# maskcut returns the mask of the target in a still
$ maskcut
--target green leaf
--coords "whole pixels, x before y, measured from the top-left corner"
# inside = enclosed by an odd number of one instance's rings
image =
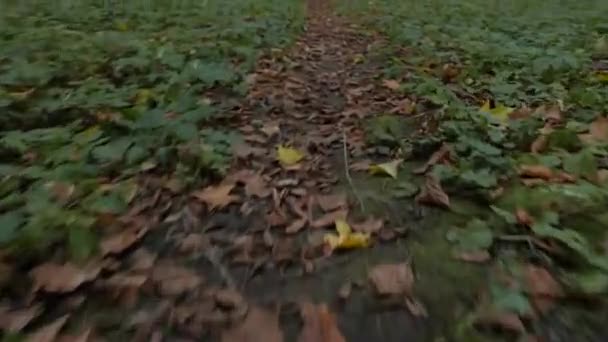
[[[99,213],[119,214],[125,211],[127,207],[127,204],[123,198],[118,194],[112,193],[104,195],[92,198],[90,203],[89,210]]]
[[[459,250],[472,251],[480,250],[489,248],[493,242],[493,235],[491,230],[487,227],[487,223],[478,219],[474,219],[469,222],[465,228],[454,228],[448,232],[446,238],[451,242],[456,243]]]
[[[483,188],[489,188],[497,186],[497,178],[495,175],[491,174],[489,169],[485,168],[484,169],[472,171],[472,170],[467,171],[461,174],[461,178],[468,183],[476,185]]]
[[[17,235],[19,227],[23,224],[25,220],[22,215],[16,212],[10,212],[0,216],[0,244],[4,244],[9,242],[13,240]]]
[[[188,142],[197,139],[199,136],[199,131],[196,125],[191,123],[180,123],[173,125],[171,129],[174,136],[178,139],[184,142]]]
[[[585,177],[588,179],[594,180],[596,177],[598,168],[595,156],[594,156],[590,150],[586,149],[575,154],[569,154],[564,157],[563,166],[564,170],[569,173],[579,176]]]
[[[82,227],[77,225],[70,226],[68,237],[68,249],[72,259],[79,261],[83,261],[90,257],[95,251],[97,244],[97,237],[92,232],[90,228],[86,227]]]

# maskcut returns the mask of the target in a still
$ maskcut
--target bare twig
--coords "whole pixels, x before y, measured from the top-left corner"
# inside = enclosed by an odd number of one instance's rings
[[[349,171],[348,150],[347,146],[346,133],[344,127],[342,131],[343,135],[343,154],[344,162],[345,176],[348,182],[355,197],[359,203],[361,211],[365,213],[365,208],[364,204],[355,187]]]

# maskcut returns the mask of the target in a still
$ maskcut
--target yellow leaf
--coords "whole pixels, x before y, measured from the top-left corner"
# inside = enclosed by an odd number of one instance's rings
[[[496,119],[502,122],[506,122],[509,118],[509,114],[513,112],[516,109],[509,107],[507,107],[503,105],[498,105],[494,107],[496,108],[490,108],[490,102],[486,100],[480,109],[481,112],[489,114]]]
[[[608,71],[599,71],[595,74],[595,78],[599,81],[602,82],[608,82]]]
[[[116,25],[117,30],[123,32],[129,31],[128,30],[128,24],[125,22],[117,22]]]
[[[304,154],[296,149],[288,147],[284,147],[283,145],[279,145],[277,149],[277,153],[278,159],[282,164],[288,166],[296,164],[304,158]]]
[[[398,168],[402,161],[403,160],[399,159],[390,162],[378,164],[374,164],[370,166],[368,170],[370,174],[374,175],[378,174],[383,175],[388,175],[396,179],[398,172]]]
[[[353,233],[352,230],[346,221],[342,220],[336,220],[335,224],[338,235],[334,234],[326,234],[324,237],[324,241],[329,245],[332,250],[339,249],[345,249],[364,248],[369,246],[370,240],[370,233]]]

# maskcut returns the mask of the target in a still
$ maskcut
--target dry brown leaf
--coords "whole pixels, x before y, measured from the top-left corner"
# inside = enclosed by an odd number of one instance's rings
[[[443,190],[439,181],[434,177],[430,175],[427,175],[425,183],[420,192],[415,199],[416,202],[422,204],[435,205],[446,208],[450,208],[450,201],[448,196]]]
[[[399,264],[383,264],[375,266],[370,272],[368,276],[376,291],[380,295],[386,295],[390,296],[403,295],[408,296],[412,294],[414,283],[414,275],[409,263],[401,263]]]
[[[383,86],[391,90],[398,90],[400,87],[401,86],[399,82],[395,80],[389,79],[387,80],[383,80],[382,82]]]
[[[125,272],[121,273],[116,273],[111,276],[103,281],[103,285],[112,288],[120,289],[129,288],[140,288],[147,281],[148,277],[147,275],[137,274],[133,274]]]
[[[367,233],[371,234],[379,232],[383,228],[384,224],[384,220],[381,218],[369,217],[368,219],[362,222],[357,223],[353,223],[350,225],[354,232],[358,232]]]
[[[532,302],[537,310],[542,313],[554,306],[555,299],[564,297],[564,292],[560,283],[556,281],[549,271],[544,268],[534,265],[528,264],[524,270],[525,286],[526,292],[530,294]]]
[[[179,252],[184,253],[197,253],[202,251],[211,244],[208,238],[202,234],[198,233],[191,233],[186,235],[179,239],[177,243],[177,248]]]
[[[341,193],[342,194],[318,195],[316,197],[316,201],[324,212],[333,211],[340,208],[347,208],[347,198],[345,194]]]
[[[405,300],[405,304],[408,309],[410,313],[416,317],[427,317],[428,313],[426,307],[418,300],[414,298],[408,297]]]
[[[270,196],[272,192],[267,183],[262,176],[258,174],[253,174],[245,183],[245,193],[249,196],[256,196],[260,198],[264,198]]]
[[[284,210],[274,210],[269,213],[267,213],[266,217],[266,221],[270,227],[274,227],[286,225],[288,221],[287,215],[282,211]]]
[[[553,182],[562,183],[574,183],[577,181],[577,177],[566,172],[562,171],[558,171],[554,176],[552,179]]]
[[[406,99],[399,101],[396,106],[389,111],[392,114],[401,114],[408,115],[413,114],[416,108],[416,103],[411,100],[406,98]]]
[[[63,334],[57,338],[56,342],[85,342],[89,341],[92,330],[91,328],[88,328],[81,333],[77,335],[67,334]]]
[[[592,138],[596,141],[604,142],[608,142],[608,117],[603,116],[599,116],[594,122],[592,122],[589,128],[589,132]]]
[[[270,122],[263,125],[260,130],[269,138],[280,133],[280,127],[278,123],[277,123]]]
[[[232,149],[235,156],[242,159],[246,159],[252,156],[257,157],[263,156],[267,154],[267,150],[263,148],[253,147],[251,145],[244,143],[240,143],[235,145],[234,145]]]
[[[339,329],[334,315],[330,312],[326,304],[315,305],[311,303],[302,303],[300,306],[300,310],[304,325],[298,338],[297,342],[344,342],[346,341]]]
[[[517,333],[525,333],[526,329],[523,323],[517,314],[509,312],[501,312],[488,310],[483,312],[476,314],[475,325],[493,328],[498,328],[507,331]]]
[[[373,163],[371,160],[369,160],[365,159],[367,160],[363,160],[350,164],[349,168],[354,171],[367,171]]]
[[[427,172],[431,167],[439,163],[450,163],[452,156],[451,148],[449,144],[443,143],[441,147],[436,151],[432,154],[428,161],[422,166],[412,171],[412,173],[417,174],[423,174]]]
[[[146,248],[141,248],[133,252],[129,259],[130,269],[134,271],[147,271],[153,267],[157,257],[157,255],[150,252]]]
[[[217,186],[210,186],[202,190],[193,193],[192,196],[205,203],[209,206],[209,211],[217,208],[220,209],[231,203],[238,201],[239,197],[236,195],[230,195],[230,193],[236,184],[221,184]]]
[[[319,218],[311,222],[311,227],[316,228],[324,228],[331,225],[334,225],[336,220],[345,220],[348,215],[348,209],[341,209],[331,212],[330,212]]]
[[[524,177],[533,178],[539,178],[545,180],[549,180],[553,177],[553,173],[551,169],[543,165],[521,165],[519,168],[519,172],[520,176]]]
[[[24,328],[35,318],[39,316],[42,312],[42,305],[36,305],[26,308],[9,311],[8,308],[0,307],[0,330],[11,332],[19,332]]]
[[[516,219],[518,223],[525,226],[529,226],[533,225],[534,221],[532,217],[525,209],[521,208],[517,208],[515,214]]]
[[[543,116],[545,120],[554,124],[560,123],[563,119],[562,112],[559,106],[558,105],[554,105],[545,109],[543,113]]]
[[[546,148],[548,144],[548,137],[545,135],[539,135],[533,142],[530,147],[531,154],[532,153],[537,154],[543,152]]]
[[[201,277],[192,270],[186,268],[175,264],[169,261],[164,261],[155,266],[151,275],[152,281],[156,284],[159,291],[162,295],[173,296],[177,296],[189,291],[194,290],[200,286],[203,281]]]
[[[303,228],[305,227],[308,220],[305,218],[301,218],[299,219],[294,221],[289,225],[285,228],[285,233],[288,234],[294,234],[298,232]]]
[[[93,280],[98,276],[102,268],[99,264],[90,264],[82,268],[80,268],[70,262],[62,265],[51,263],[46,263],[33,268],[29,274],[33,281],[32,293],[41,290],[54,293],[65,293],[73,291],[82,284]]]
[[[281,342],[284,340],[283,333],[280,328],[277,314],[255,307],[251,307],[248,312],[247,315],[243,321],[228,329],[222,332],[221,341],[224,342]]]
[[[459,260],[472,263],[484,263],[490,260],[491,256],[489,252],[486,250],[478,250],[480,251],[463,252],[455,253],[452,258]]]
[[[522,178],[521,181],[525,186],[529,187],[533,187],[544,184],[545,182],[545,180],[538,178]]]
[[[40,328],[34,332],[26,336],[25,341],[28,342],[53,342],[56,338],[60,331],[67,321],[70,315],[65,315],[51,323]]]
[[[606,183],[608,180],[608,170],[604,169],[600,169],[597,173],[597,179],[600,184]]]
[[[100,251],[101,255],[105,256],[109,254],[117,254],[121,253],[132,246],[137,242],[143,238],[148,231],[148,226],[144,224],[144,226],[129,228],[106,237],[100,242]]]

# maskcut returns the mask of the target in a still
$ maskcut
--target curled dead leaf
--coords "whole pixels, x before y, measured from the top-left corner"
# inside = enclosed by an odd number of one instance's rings
[[[451,160],[453,154],[450,145],[444,142],[441,147],[436,151],[432,154],[428,161],[422,166],[412,171],[412,173],[417,174],[424,174],[433,166],[440,163],[449,163]]]
[[[151,278],[156,285],[159,291],[162,295],[173,296],[177,296],[189,291],[194,290],[200,286],[203,281],[201,277],[192,270],[186,268],[175,264],[169,261],[164,261],[155,266],[152,271]]]
[[[34,332],[26,336],[25,341],[28,342],[53,342],[67,321],[70,315],[65,315],[51,323],[40,328]]]
[[[398,264],[383,264],[375,266],[369,273],[368,277],[378,294],[391,296],[400,295],[408,296],[412,294],[414,283],[414,275],[409,263],[400,263]]]
[[[294,234],[298,232],[303,228],[305,227],[308,220],[305,218],[301,218],[294,221],[289,225],[285,228],[285,233],[288,234]]]
[[[550,272],[545,268],[530,264],[528,264],[524,271],[525,289],[530,295],[535,308],[542,314],[554,306],[555,299],[564,297],[564,292],[559,282],[557,282]]]
[[[326,304],[315,305],[310,303],[302,303],[300,306],[300,311],[304,324],[301,332],[296,342],[344,342],[346,341],[339,329],[334,315],[330,312]]]
[[[356,223],[351,224],[352,229],[357,232],[367,233],[372,234],[377,233],[383,228],[384,224],[384,220],[381,218],[369,217],[368,219],[362,222]]]
[[[460,252],[453,254],[453,258],[459,260],[466,262],[475,263],[485,263],[491,259],[490,253],[486,250],[481,250],[477,251],[472,251]]]
[[[341,208],[347,208],[347,198],[345,194],[341,193],[342,194],[318,195],[315,197],[316,201],[319,205],[323,211],[327,212],[335,210]]]
[[[348,214],[348,210],[344,209],[340,209],[332,212],[330,212],[319,218],[311,222],[311,226],[314,228],[324,228],[334,224],[338,220],[345,220]]]
[[[515,214],[515,218],[516,216],[517,223],[528,227],[534,224],[534,220],[530,214],[525,209],[521,208],[517,208]]]
[[[84,283],[94,280],[100,273],[102,266],[98,264],[92,263],[81,268],[71,263],[67,263],[62,265],[53,263],[46,263],[33,268],[29,274],[33,281],[32,294],[40,290],[53,293],[64,293],[71,292]]]
[[[277,314],[256,307],[252,307],[248,311],[247,315],[243,321],[223,331],[221,338],[221,342],[281,342],[284,340],[283,333],[280,328]]]
[[[236,184],[231,183],[229,184],[221,184],[217,186],[210,186],[206,188],[193,193],[192,196],[205,203],[209,206],[209,211],[217,208],[220,209],[231,203],[238,201],[239,197],[236,195],[230,195],[230,193]]]
[[[589,127],[589,133],[593,140],[601,142],[608,142],[608,117],[603,116],[599,116]]]
[[[261,175],[257,174],[253,174],[251,177],[246,180],[245,185],[245,193],[249,196],[256,196],[260,198],[264,198],[270,196],[272,192],[267,183]]]
[[[445,208],[450,208],[450,201],[448,196],[443,190],[439,181],[434,177],[430,175],[427,175],[425,183],[421,190],[421,192],[416,196],[415,201],[421,204],[436,205]]]
[[[533,178],[538,178],[549,181],[553,177],[553,173],[551,169],[543,165],[521,165],[519,168],[519,172],[520,176],[524,177]]]
[[[383,86],[391,90],[398,90],[400,87],[401,86],[399,82],[395,80],[389,79],[382,81]]]
[[[42,312],[42,305],[35,305],[30,307],[21,309],[14,310],[10,310],[5,307],[0,307],[0,330],[11,332],[20,332],[24,328],[34,319],[39,316]]]
[[[148,225],[144,225],[139,227],[133,227],[106,237],[100,242],[100,253],[104,256],[110,254],[117,254],[121,253],[132,246],[143,238],[148,231]]]

